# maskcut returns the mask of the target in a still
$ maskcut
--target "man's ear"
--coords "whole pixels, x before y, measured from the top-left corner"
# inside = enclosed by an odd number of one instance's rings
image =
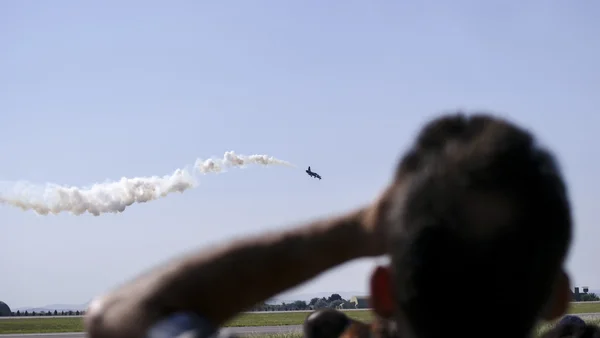
[[[370,304],[376,314],[382,318],[389,319],[392,317],[396,309],[395,300],[393,293],[393,284],[391,272],[389,268],[390,267],[378,266],[372,274],[370,284]]]
[[[570,280],[567,274],[564,270],[561,270],[557,281],[550,299],[544,310],[542,314],[542,319],[549,321],[552,321],[560,317],[566,313],[570,304],[572,297],[570,286]]]

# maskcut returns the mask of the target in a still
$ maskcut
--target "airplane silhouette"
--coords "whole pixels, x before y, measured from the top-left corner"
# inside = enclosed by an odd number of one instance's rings
[[[311,171],[310,165],[306,171],[307,174],[312,177],[317,178],[320,180],[321,180],[321,176],[315,172]]]

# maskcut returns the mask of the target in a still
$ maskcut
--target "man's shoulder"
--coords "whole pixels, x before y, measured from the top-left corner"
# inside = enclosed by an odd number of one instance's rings
[[[146,338],[219,338],[236,337],[236,335],[226,330],[222,331],[215,327],[205,318],[197,314],[188,312],[184,312],[182,313],[175,313],[161,320],[151,327],[146,334]]]

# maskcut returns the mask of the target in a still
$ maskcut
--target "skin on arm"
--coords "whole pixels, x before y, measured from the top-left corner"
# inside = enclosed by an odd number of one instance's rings
[[[339,217],[322,220],[299,226],[291,230],[239,240],[215,249],[203,251],[189,255],[143,275],[92,302],[85,317],[85,326],[89,337],[143,337],[147,329],[155,322],[173,313],[184,311],[198,313],[217,327],[241,312],[256,304],[310,279],[331,268],[357,258],[384,254],[383,246],[377,243],[378,234],[370,220],[375,218],[371,209],[364,208]]]

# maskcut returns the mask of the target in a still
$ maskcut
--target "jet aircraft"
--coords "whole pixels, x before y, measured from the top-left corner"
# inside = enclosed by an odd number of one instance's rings
[[[321,177],[318,173],[311,171],[310,165],[306,171],[307,174],[312,177],[317,178],[320,180],[321,180]]]

